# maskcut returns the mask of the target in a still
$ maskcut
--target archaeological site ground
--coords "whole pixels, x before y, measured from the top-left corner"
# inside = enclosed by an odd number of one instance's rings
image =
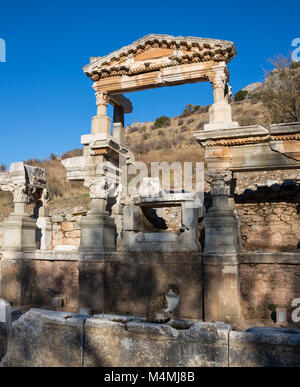
[[[232,41],[205,38],[150,34],[105,56],[92,57],[83,70],[96,98],[97,113],[91,120],[91,130],[81,136],[82,149],[67,157],[43,161],[16,161],[0,173],[1,211],[0,296],[0,367],[56,367],[217,367],[275,367],[300,366],[300,123],[295,119],[274,119],[269,85],[278,76],[277,84],[283,84],[280,73],[295,84],[299,115],[300,67],[296,62],[275,69],[265,82],[232,96],[228,64],[238,54]],[[180,117],[161,117],[153,123],[124,126],[124,115],[130,115],[134,107],[130,99],[131,92],[196,83],[209,82],[214,103],[206,107],[188,105]],[[179,286],[179,302],[174,311],[163,309],[170,321],[153,323],[146,317],[150,298],[166,291],[171,283]],[[68,199],[64,202],[60,184],[68,188]],[[113,110],[112,118],[108,113],[109,104]],[[68,182],[60,183],[65,175]]]

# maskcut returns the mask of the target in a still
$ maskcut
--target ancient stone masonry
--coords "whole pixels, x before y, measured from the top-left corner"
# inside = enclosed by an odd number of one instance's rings
[[[5,219],[3,223],[3,243],[2,247],[5,252],[14,252],[19,253],[35,251],[36,247],[35,242],[35,220],[26,213],[26,205],[33,201],[37,206],[45,205],[47,198],[45,170],[38,167],[26,166],[22,163],[13,163],[10,168],[9,173],[0,174],[0,190],[13,192],[14,211],[9,218]]]
[[[282,356],[276,346],[277,342],[291,354],[299,353],[299,339],[291,339],[289,332],[258,331],[234,332],[230,328],[247,329],[257,325],[279,327],[268,308],[270,304],[277,304],[288,318],[283,323],[291,329],[297,327],[291,317],[293,300],[299,296],[300,238],[299,200],[300,164],[300,123],[276,124],[266,128],[259,125],[241,127],[231,116],[229,76],[227,64],[237,54],[233,42],[212,39],[151,34],[106,56],[92,58],[83,70],[91,80],[96,104],[96,115],[91,118],[91,132],[82,136],[83,156],[62,160],[69,180],[81,181],[89,189],[90,201],[89,211],[49,215],[45,170],[15,162],[8,173],[0,173],[0,190],[11,191],[14,197],[15,211],[4,221],[0,282],[0,296],[16,308],[46,307],[57,311],[31,310],[13,325],[11,339],[1,365],[43,364],[44,356],[39,347],[50,349],[52,365],[99,365],[99,358],[103,359],[102,365],[240,365],[239,358],[243,358],[244,364],[274,363],[294,364],[292,358]],[[132,112],[132,102],[121,93],[206,81],[211,83],[215,100],[209,110],[209,123],[193,135],[204,150],[205,192],[203,187],[196,192],[176,188],[167,190],[156,177],[144,177],[136,193],[127,190],[126,169],[138,167],[138,163],[124,140],[124,115]],[[163,292],[169,283],[179,284],[180,300],[171,325],[154,325],[144,321],[150,296]],[[159,356],[137,357],[144,347]],[[0,358],[4,353],[3,328],[0,324]],[[70,349],[66,357],[59,344],[66,339]],[[33,202],[37,205],[32,215],[26,213],[26,205]],[[108,116],[108,104],[113,105],[113,118]],[[56,331],[57,325],[61,328],[50,341],[48,335]],[[25,341],[17,336],[23,331],[27,332]],[[27,361],[21,355],[28,349]],[[180,360],[175,349],[184,355]]]

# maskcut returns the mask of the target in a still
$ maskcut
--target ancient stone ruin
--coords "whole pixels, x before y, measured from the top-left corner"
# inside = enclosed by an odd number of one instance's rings
[[[82,135],[83,156],[62,160],[69,180],[82,182],[90,191],[90,210],[85,214],[75,214],[72,219],[50,219],[47,206],[46,171],[15,162],[9,172],[0,174],[0,190],[13,192],[15,210],[2,224],[3,239],[0,266],[0,297],[5,300],[0,306],[0,357],[2,366],[14,365],[115,366],[175,366],[300,365],[300,326],[292,317],[300,295],[300,252],[297,248],[300,240],[300,185],[296,179],[252,187],[251,177],[258,173],[279,171],[299,177],[300,159],[300,123],[278,124],[266,128],[259,125],[242,127],[231,116],[228,62],[236,56],[236,49],[232,42],[212,39],[151,34],[106,56],[92,58],[83,70],[92,81],[96,96],[97,114],[92,118],[91,133]],[[158,180],[145,178],[137,195],[124,194],[123,167],[135,166],[137,162],[124,140],[124,114],[130,114],[133,108],[130,100],[122,94],[152,88],[210,81],[215,101],[209,109],[209,123],[193,134],[205,152],[204,169],[209,192],[165,191]],[[180,288],[180,300],[173,322],[168,325],[147,323],[145,319],[148,302],[152,294],[164,291],[167,283],[177,283]],[[257,238],[255,229],[268,240],[276,231],[271,224],[274,219],[285,223],[289,234],[280,239],[281,249],[274,251],[262,248],[252,249],[248,241]],[[78,240],[73,246],[56,244],[54,234],[58,226]],[[177,227],[168,227],[163,216],[169,210],[178,218]],[[282,308],[285,318],[276,320],[269,308],[270,303]],[[108,103],[114,107],[113,123],[107,113]],[[26,203],[34,203],[33,215],[26,213]],[[292,212],[297,219],[291,221],[283,217]],[[146,353],[140,357],[141,347]]]

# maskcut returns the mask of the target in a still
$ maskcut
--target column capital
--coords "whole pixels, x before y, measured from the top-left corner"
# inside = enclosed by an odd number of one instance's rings
[[[96,99],[96,105],[99,106],[108,106],[109,100],[109,96],[107,92],[96,91],[95,93]]]
[[[39,167],[34,167],[25,165],[22,163],[13,163],[11,166],[10,171],[4,174],[0,174],[0,190],[5,191],[12,192],[13,196],[14,203],[28,203],[40,200],[43,190],[46,186],[46,177],[45,170]]]
[[[232,179],[232,172],[230,171],[210,171],[205,174],[205,178],[206,182],[210,184],[211,188],[211,191],[212,195],[217,196],[228,196],[230,193],[230,183]]]
[[[226,66],[225,68],[219,69],[209,74],[209,81],[210,81],[213,88],[214,89],[219,88],[223,88],[224,90],[229,80],[229,72]]]
[[[114,188],[114,183],[110,181],[109,180],[108,178],[103,176],[104,177],[99,177],[95,178],[91,177],[86,178],[84,184],[85,187],[89,188],[89,194],[91,199],[107,199],[109,195],[110,190]]]

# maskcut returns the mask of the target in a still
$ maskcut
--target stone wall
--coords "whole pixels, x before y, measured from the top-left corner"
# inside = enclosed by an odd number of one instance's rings
[[[295,251],[300,241],[300,207],[298,203],[270,202],[268,203],[254,203],[236,204],[236,208],[240,221],[241,238],[244,249],[248,251],[253,251],[257,250],[269,252],[284,251]]]
[[[245,332],[232,331],[231,326],[222,322],[210,323],[187,321],[175,321],[170,324],[156,324],[146,323],[141,319],[129,316],[105,315],[90,317],[67,313],[32,309],[12,324],[12,330],[6,353],[0,362],[0,367],[101,367],[105,366],[112,367],[205,367],[270,366],[283,367],[292,366],[296,367],[300,365],[300,330],[273,329],[253,328]]]
[[[52,230],[52,249],[59,245],[71,245],[79,248],[80,243],[81,229],[79,223],[81,217],[84,212],[78,213],[77,212],[73,213],[62,212],[60,213],[54,214],[51,216]]]
[[[236,209],[240,219],[242,243],[245,250],[249,251],[253,251],[257,250],[269,252],[286,251],[292,251],[296,250],[300,240],[300,170],[288,170],[286,171],[250,172],[240,173],[236,174],[237,182],[236,193],[234,197]]]
[[[254,325],[275,326],[269,306],[271,303],[281,307],[287,308],[288,327],[300,328],[300,325],[292,322],[291,315],[295,307],[292,307],[292,300],[300,297],[300,252],[297,254],[283,254],[285,253],[270,254],[248,253],[240,256],[239,277],[240,275],[240,293],[241,315],[240,327],[246,328]]]

